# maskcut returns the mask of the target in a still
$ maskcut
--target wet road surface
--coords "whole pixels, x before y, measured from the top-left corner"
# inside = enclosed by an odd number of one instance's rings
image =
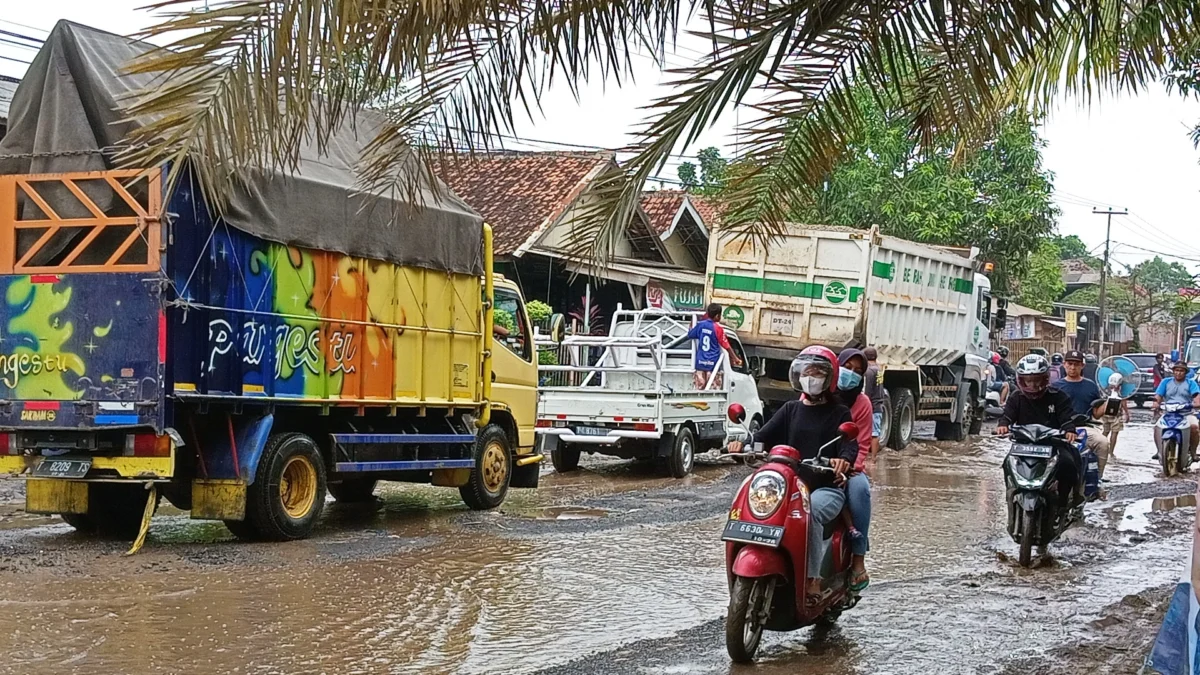
[[[0,654],[0,672],[495,673],[732,673],[724,651],[723,618],[728,599],[719,536],[728,503],[746,468],[730,465],[701,465],[694,476],[678,482],[626,461],[585,461],[585,470],[567,475],[546,474],[538,491],[513,491],[500,513],[467,512],[453,490],[387,484],[377,491],[381,503],[352,509],[330,504],[315,538],[283,545],[237,543],[221,524],[193,521],[165,507],[155,518],[146,550],[131,559],[121,555],[127,544],[82,538],[55,518],[25,514],[12,492],[0,505]],[[1087,506],[1087,523],[1068,532],[1039,570],[1020,570],[1012,560],[1017,549],[1004,531],[1000,470],[1005,444],[989,437],[958,444],[919,440],[903,452],[885,452],[871,470],[874,494],[870,588],[861,603],[830,630],[767,635],[755,673],[998,673],[1098,629],[1110,604],[1172,583],[1180,576],[1190,545],[1195,487],[1188,479],[1157,480],[1148,424],[1128,426],[1107,472],[1109,500]]]

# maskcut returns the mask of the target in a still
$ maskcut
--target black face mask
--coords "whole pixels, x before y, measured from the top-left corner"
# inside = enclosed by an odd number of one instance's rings
[[[838,393],[844,405],[851,408],[858,396],[862,391],[864,386],[864,382],[860,380],[860,382],[854,389],[839,389]]]

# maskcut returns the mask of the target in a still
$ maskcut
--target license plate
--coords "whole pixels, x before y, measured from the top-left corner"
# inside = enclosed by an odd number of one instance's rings
[[[772,547],[778,547],[782,539],[783,533],[783,527],[758,524],[734,520],[729,520],[726,525],[722,537],[723,541],[734,541],[757,544]]]
[[[575,435],[586,436],[607,436],[609,432],[609,428],[597,427],[577,427],[574,431]]]
[[[1044,458],[1050,458],[1054,450],[1049,446],[1022,444],[1014,444],[1010,452],[1012,455],[1025,457]]]
[[[32,475],[36,477],[49,478],[83,478],[88,472],[92,463],[91,460],[72,460],[45,458],[33,470]]]

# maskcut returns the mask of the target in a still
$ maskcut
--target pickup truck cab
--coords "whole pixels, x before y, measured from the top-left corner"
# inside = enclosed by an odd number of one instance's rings
[[[558,343],[543,343],[543,347],[557,349],[559,363],[539,366],[541,383],[537,419],[543,454],[549,454],[558,472],[575,470],[583,452],[633,459],[650,459],[664,464],[672,476],[683,477],[692,471],[696,454],[724,446],[730,437],[726,413],[729,404],[741,403],[752,431],[763,423],[763,407],[740,340],[732,330],[725,331],[743,366],[734,368],[724,352],[716,367],[723,377],[701,390],[693,382],[694,344],[687,340],[673,347],[702,318],[701,314],[619,310],[614,315],[608,336],[571,336]]]

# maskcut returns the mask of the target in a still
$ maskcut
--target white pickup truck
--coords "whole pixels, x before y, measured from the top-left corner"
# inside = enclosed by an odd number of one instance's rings
[[[651,459],[665,464],[671,476],[682,477],[692,472],[696,453],[723,447],[730,436],[726,413],[729,404],[740,403],[745,409],[747,422],[752,431],[763,422],[763,407],[741,343],[732,329],[725,332],[742,365],[734,368],[723,351],[717,366],[724,380],[719,387],[712,380],[705,389],[697,389],[693,382],[694,343],[689,340],[680,341],[703,315],[691,313],[672,313],[650,310],[619,310],[614,313],[609,336],[569,336],[560,343],[539,342],[539,349],[555,349],[559,364],[539,366],[540,381],[537,426],[544,454],[549,454],[557,472],[576,470],[582,451],[633,459]]]

